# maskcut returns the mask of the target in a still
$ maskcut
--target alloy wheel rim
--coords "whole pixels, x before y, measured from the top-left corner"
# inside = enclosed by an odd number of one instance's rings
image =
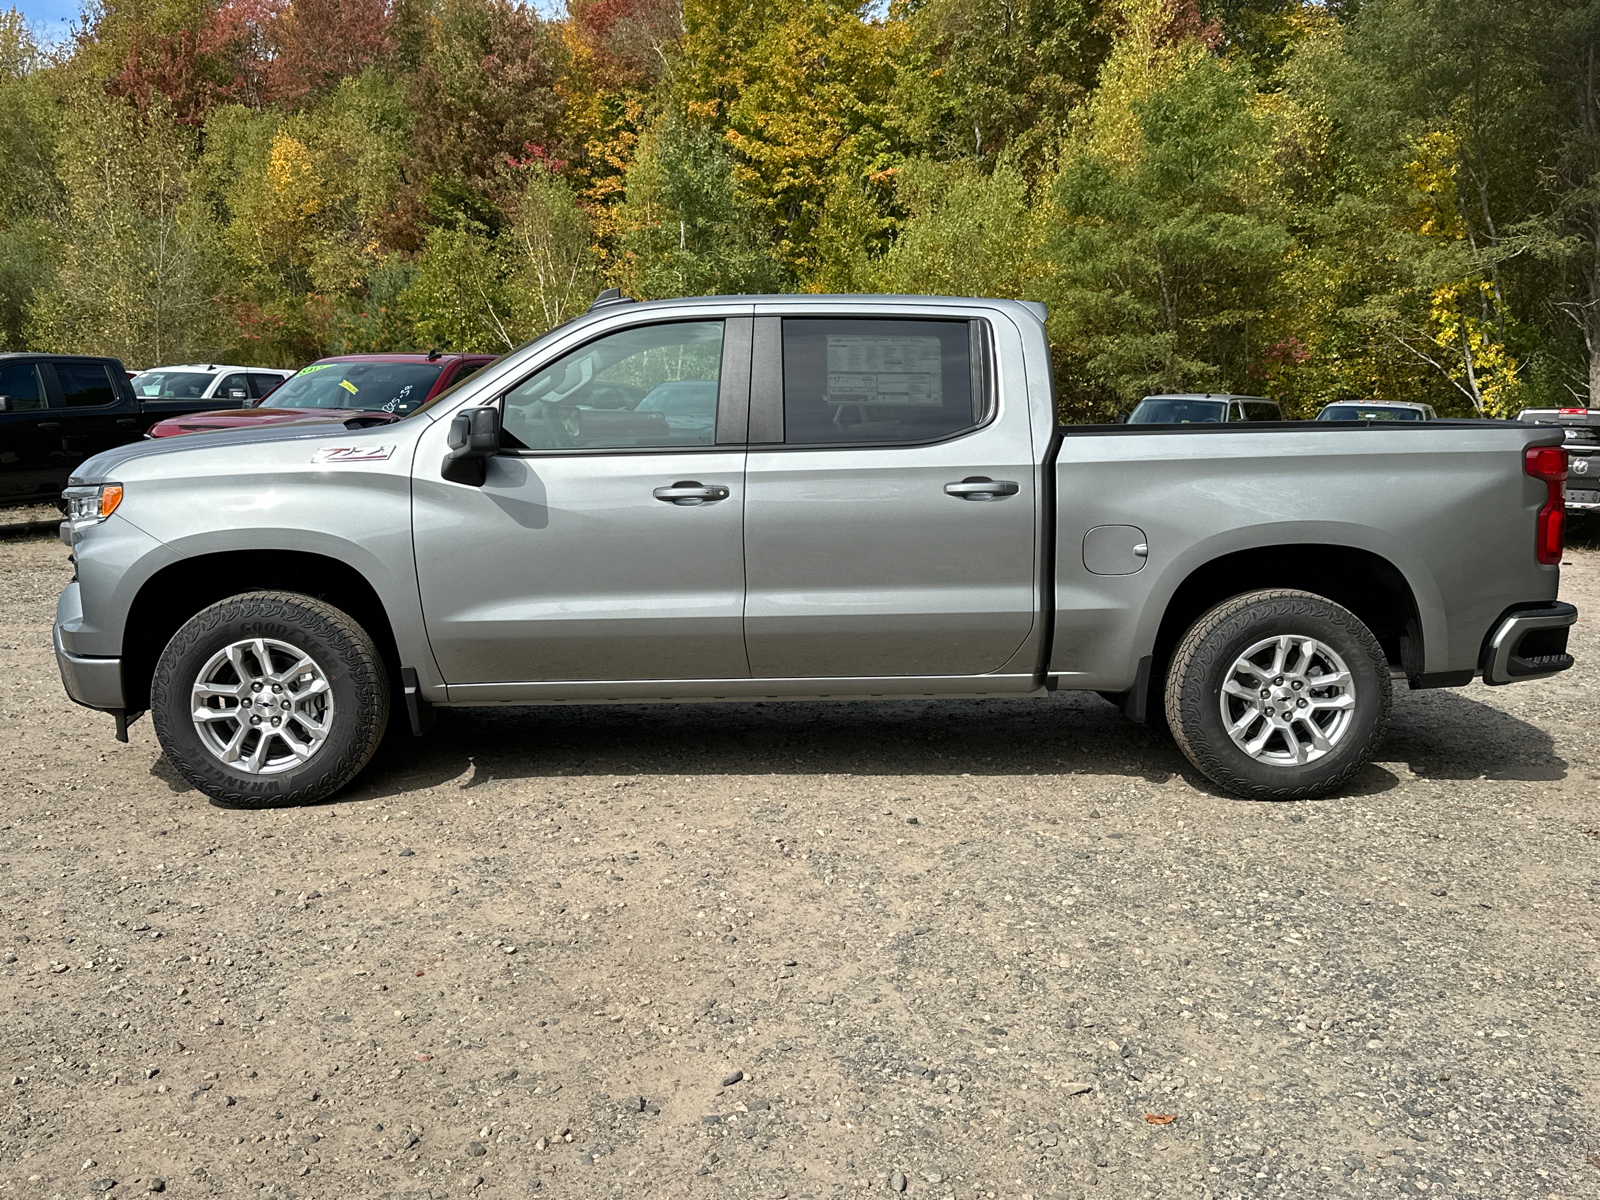
[[[1282,635],[1258,641],[1240,653],[1226,674],[1219,694],[1223,725],[1234,744],[1253,760],[1275,766],[1295,767],[1314,762],[1335,751],[1349,733],[1355,713],[1356,693],[1351,673],[1342,658],[1332,648],[1312,637]]]
[[[197,675],[191,695],[191,719],[203,747],[226,766],[246,774],[269,775],[291,770],[307,761],[325,745],[334,717],[334,702],[327,674],[310,655],[289,643],[273,639],[256,638],[234,642],[215,653]]]

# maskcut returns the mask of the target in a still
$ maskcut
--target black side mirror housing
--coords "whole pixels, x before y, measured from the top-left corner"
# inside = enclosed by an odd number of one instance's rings
[[[472,407],[457,413],[452,420],[448,436],[449,453],[445,457],[441,470],[442,477],[452,482],[479,487],[483,486],[486,478],[486,462],[500,449],[501,441],[500,417],[498,409],[491,407]]]
[[[1129,414],[1125,413],[1118,413],[1116,417],[1116,423],[1127,423]]]

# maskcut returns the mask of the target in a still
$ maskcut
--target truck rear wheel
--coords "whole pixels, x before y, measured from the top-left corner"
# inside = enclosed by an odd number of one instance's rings
[[[1239,595],[1212,608],[1195,622],[1176,649],[1166,681],[1165,711],[1177,745],[1196,768],[1222,788],[1246,798],[1281,800],[1312,798],[1334,791],[1373,756],[1386,724],[1393,699],[1388,664],[1378,640],[1352,612],[1322,597],[1301,591],[1269,590]]]
[[[379,745],[389,718],[390,690],[385,666],[370,636],[344,612],[322,601],[298,593],[261,591],[232,596],[202,610],[175,633],[159,658],[151,685],[151,709],[154,728],[167,759],[184,778],[224,807],[260,808],[314,801],[338,791],[366,765]]]

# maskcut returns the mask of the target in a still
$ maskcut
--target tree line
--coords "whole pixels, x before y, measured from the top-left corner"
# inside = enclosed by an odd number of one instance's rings
[[[571,0],[559,18],[509,0],[93,0],[64,42],[41,46],[16,11],[0,14],[0,347],[115,354],[133,366],[203,360],[294,366],[327,353],[420,349],[507,350],[573,316],[607,284],[639,297],[778,291],[976,294],[1045,300],[1064,418],[1103,419],[1152,390],[1213,390],[1271,395],[1297,416],[1339,399],[1417,399],[1452,414],[1508,415],[1523,407],[1600,402],[1600,0],[889,0]]]

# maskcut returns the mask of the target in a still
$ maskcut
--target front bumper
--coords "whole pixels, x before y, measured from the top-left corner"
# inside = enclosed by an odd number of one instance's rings
[[[75,629],[82,619],[79,585],[75,581],[64,589],[58,603],[53,639],[58,666],[66,692],[74,702],[91,708],[108,711],[119,711],[125,709],[120,658],[74,656],[66,650],[63,638],[63,629]]]
[[[1576,660],[1566,652],[1569,629],[1577,620],[1577,609],[1569,603],[1554,601],[1543,605],[1515,610],[1506,614],[1491,631],[1485,643],[1482,660],[1483,681],[1495,685],[1548,678],[1573,666]]]

